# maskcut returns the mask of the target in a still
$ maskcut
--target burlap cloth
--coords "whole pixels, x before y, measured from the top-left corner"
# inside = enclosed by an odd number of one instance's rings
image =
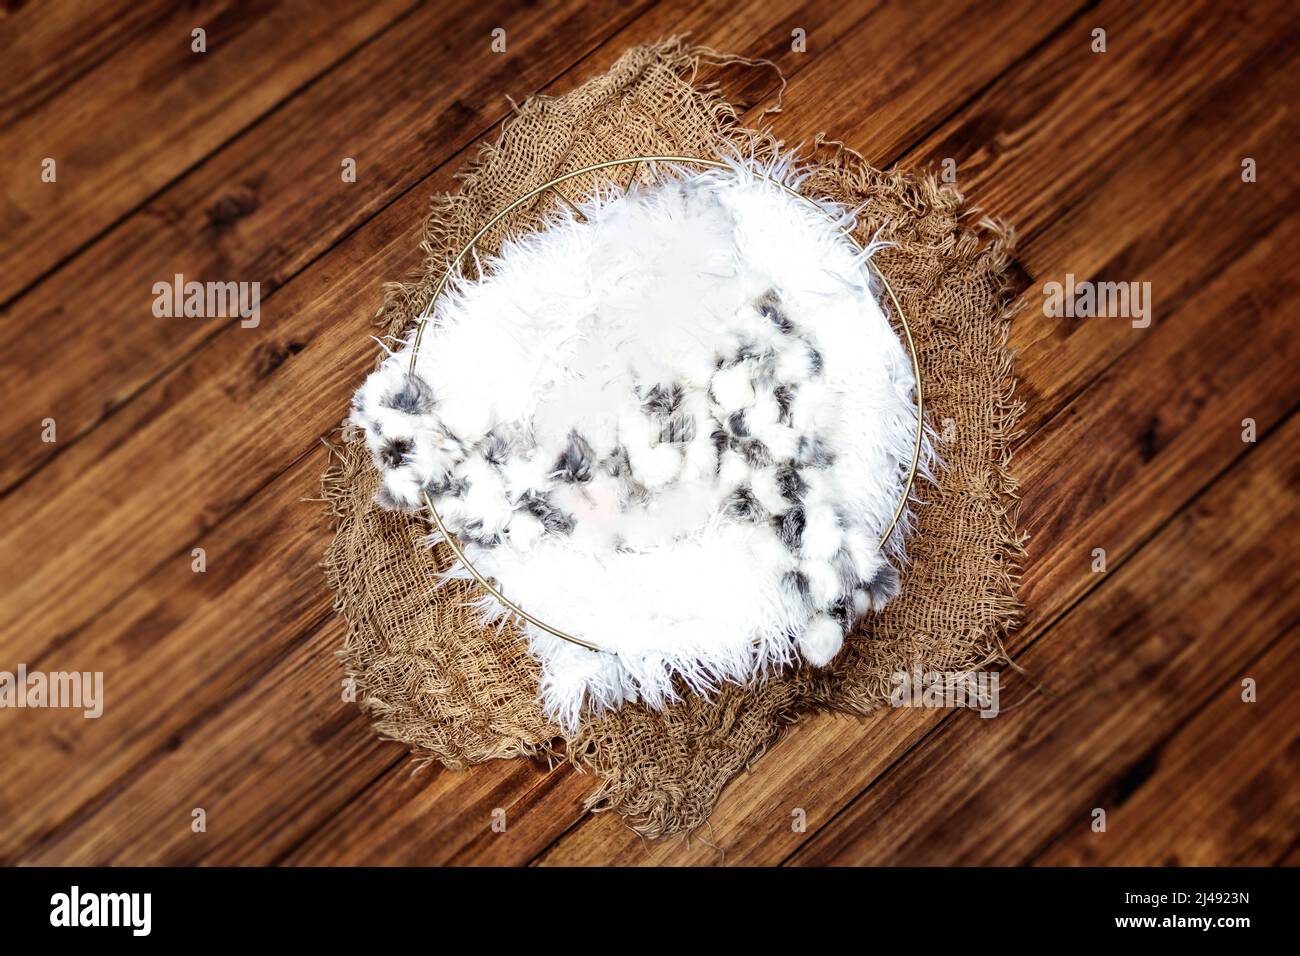
[[[956,670],[984,665],[1000,656],[1001,637],[1018,613],[1014,586],[1023,551],[1007,448],[1021,408],[1013,399],[1006,272],[1010,235],[995,223],[974,220],[957,190],[923,174],[875,171],[852,151],[817,141],[812,157],[820,164],[802,191],[863,207],[858,233],[897,243],[875,258],[900,296],[918,347],[929,420],[946,464],[938,487],[923,485],[903,595],[882,614],[866,621],[829,670],[799,669],[750,688],[727,686],[712,701],[690,696],[663,713],[632,705],[592,723],[573,739],[563,740],[539,712],[536,665],[515,629],[482,629],[465,605],[472,589],[459,583],[436,587],[436,575],[449,564],[450,551],[423,547],[424,519],[381,511],[372,501],[378,478],[363,442],[346,428],[322,483],[338,525],[324,564],[349,628],[341,656],[381,734],[411,746],[417,759],[459,768],[493,758],[559,753],[599,778],[587,807],[617,810],[638,832],[654,836],[690,829],[705,821],[726,782],[760,756],[790,724],[817,707],[862,713],[888,700],[891,674],[918,664],[925,670]],[[716,156],[720,143],[763,157],[777,147],[769,133],[739,128],[735,110],[701,73],[728,59],[674,39],[629,50],[610,71],[565,96],[529,98],[462,173],[459,194],[435,197],[424,231],[425,272],[409,283],[389,286],[378,321],[387,334],[402,333],[425,304],[448,261],[485,221],[519,195],[564,172],[608,159],[653,154]],[[511,230],[535,225],[540,203],[508,218]],[[566,187],[574,196],[592,184],[572,182]],[[358,327],[357,347],[365,347],[368,329]]]

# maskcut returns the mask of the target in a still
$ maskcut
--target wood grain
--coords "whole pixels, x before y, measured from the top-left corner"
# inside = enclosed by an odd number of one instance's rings
[[[153,19],[150,30],[132,38],[33,112],[15,118],[0,135],[0,146],[6,190],[0,210],[0,255],[9,266],[0,275],[0,304],[5,302],[149,196],[409,10],[412,0],[346,0],[321,6],[297,0],[276,2],[209,2],[194,10],[176,7]],[[57,182],[41,181],[42,159],[49,157],[57,162]],[[191,34],[196,27],[206,30],[206,52],[192,52]]]
[[[1300,14],[1291,4],[947,3],[712,2],[416,5],[398,0],[365,6],[208,3],[180,10],[143,3],[116,17],[99,5],[25,6],[0,18],[0,149],[11,189],[0,204],[1,379],[0,665],[104,670],[107,706],[97,722],[62,711],[1,711],[0,863],[525,863],[1294,863],[1297,827],[1296,709],[1283,689],[1295,672],[1296,340],[1286,322],[1297,306],[1294,69]],[[1027,414],[1017,465],[1034,542],[1023,588],[1027,622],[1009,646],[1051,698],[1009,678],[1006,713],[992,721],[935,711],[892,711],[861,720],[821,715],[798,726],[725,794],[709,825],[693,837],[646,844],[610,814],[582,814],[591,779],[537,762],[499,761],[460,774],[433,767],[414,775],[401,747],[375,739],[357,706],[343,699],[334,651],[342,634],[317,565],[330,531],[313,498],[328,435],[374,356],[366,337],[381,281],[409,271],[429,192],[454,188],[453,171],[506,113],[505,95],[566,91],[613,62],[626,46],[682,31],[717,49],[774,60],[789,80],[775,128],[793,144],[824,130],[878,163],[957,164],[959,186],[984,210],[1018,224],[1023,313],[1013,332]],[[261,325],[153,320],[150,286],[174,273],[263,283]],[[1045,320],[1040,285],[1065,276],[1152,282],[1155,315],[1147,330],[1114,320]],[[718,76],[754,122],[778,86],[773,71],[729,69]],[[59,154],[59,188],[39,189],[39,157]],[[195,18],[208,22],[208,60],[188,54]],[[1240,703],[1241,675],[1259,676],[1260,704]],[[1091,807],[1108,807],[1108,833],[1086,828]],[[58,443],[37,440],[45,416],[58,420]],[[493,27],[508,29],[508,53],[490,52]],[[357,183],[339,179],[342,156],[358,159]],[[1107,548],[1108,574],[1088,569],[1095,546]],[[1259,445],[1241,443],[1245,417],[1258,422]],[[1107,28],[1108,52],[1090,51],[1094,27]],[[1258,182],[1240,179],[1245,156],[1258,160]],[[793,29],[807,30],[807,53],[790,48]],[[204,548],[208,570],[192,571],[192,548]]]
[[[1300,829],[1300,796],[1293,784],[1300,774],[1300,716],[1292,690],[1300,680],[1300,650],[1293,627],[1213,694],[1209,703],[1141,759],[1127,780],[1125,799],[1110,808],[1104,835],[1073,825],[1034,862],[1041,865],[1140,865],[1153,861],[1172,866],[1261,866],[1276,863],[1288,850],[1289,835]],[[1242,679],[1254,680],[1259,695],[1253,703],[1244,702]]]
[[[6,128],[24,114],[33,114],[78,78],[96,68],[131,39],[147,33],[169,5],[161,0],[146,0],[128,5],[114,5],[87,0],[69,0],[56,4],[27,4],[0,15],[0,128]]]

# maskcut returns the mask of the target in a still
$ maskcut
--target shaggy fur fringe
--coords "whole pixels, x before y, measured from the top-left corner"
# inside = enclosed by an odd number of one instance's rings
[[[839,232],[855,228],[855,211],[821,198],[816,209],[778,187],[799,188],[808,172],[789,153],[731,158],[726,171],[660,170],[656,187],[599,191],[571,209],[562,206],[542,230],[503,243],[499,254],[449,283],[423,341],[415,374],[409,373],[409,339],[387,358],[357,394],[353,413],[385,478],[378,501],[386,507],[418,512],[427,494],[476,567],[530,612],[599,644],[597,654],[524,623],[532,650],[543,663],[542,696],[548,714],[566,729],[578,726],[586,707],[598,712],[637,699],[659,709],[677,699],[679,685],[707,695],[724,682],[745,683],[801,659],[821,667],[830,662],[861,615],[878,610],[897,594],[910,507],[881,548],[911,465],[917,424],[911,361],[877,301],[866,265],[879,244],[853,251]],[[485,624],[503,623],[512,612],[487,594],[478,603]],[[926,434],[917,474],[931,478],[935,452]],[[457,565],[448,578],[469,578],[469,569]]]

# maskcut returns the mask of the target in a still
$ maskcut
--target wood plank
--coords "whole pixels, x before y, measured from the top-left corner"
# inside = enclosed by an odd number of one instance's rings
[[[320,6],[296,0],[277,3],[213,3],[196,10],[177,6],[32,113],[20,116],[0,133],[0,154],[7,186],[0,214],[0,302],[5,302],[149,196],[395,20],[411,6],[411,0],[349,1]],[[207,31],[207,53],[191,52],[191,30],[201,27]],[[41,181],[42,160],[55,158],[58,175],[55,184]]]
[[[1125,789],[1133,791],[1109,809],[1105,834],[1074,825],[1035,862],[1043,865],[1134,866],[1154,863],[1173,866],[1266,866],[1285,854],[1300,829],[1300,706],[1292,689],[1300,684],[1300,649],[1293,629],[1242,670],[1240,676],[1254,679],[1260,695],[1255,703],[1245,703],[1238,674],[1216,692],[1211,702],[1171,738],[1160,743],[1137,766]]]
[[[1079,21],[1093,3],[1001,3],[996,0],[976,0],[962,3],[885,4],[874,9],[848,43],[838,43],[818,55],[813,65],[791,84],[788,93],[792,103],[816,103],[816,108],[791,109],[781,116],[779,130],[789,144],[811,143],[820,132],[850,145],[880,169],[890,165],[948,115],[1045,40]],[[899,42],[905,44],[905,56],[899,56]],[[979,30],[970,30],[970,23],[980,23]]]
[[[283,505],[313,490],[323,463],[320,455],[309,455],[205,540],[207,571],[196,575],[186,554],[160,568],[47,666],[74,654],[77,668],[105,673],[104,715],[91,721],[65,710],[0,711],[0,730],[7,742],[7,772],[0,781],[0,859],[105,865],[268,864],[276,861],[339,812],[366,783],[386,771],[448,814],[446,849],[421,842],[427,864],[478,834],[509,846],[522,831],[515,823],[543,767],[523,760],[496,761],[467,775],[432,767],[414,776],[404,747],[376,740],[367,717],[341,693],[341,676],[333,653],[341,640],[343,621],[332,613],[332,595],[321,585],[318,561],[332,530],[316,504]],[[206,811],[209,828],[201,835],[189,829],[194,808]],[[507,834],[492,831],[493,809],[506,810]],[[316,854],[329,853],[329,844],[316,843]]]
[[[1083,215],[1050,220],[1026,239],[1021,252],[1045,278],[1074,270],[1081,278],[1147,279],[1173,297],[1160,299],[1155,324],[1141,331],[1122,321],[1051,322],[1040,316],[1041,293],[1032,285],[1013,332],[1021,394],[1030,402],[1025,425],[1031,433],[1071,398],[1067,415],[1072,427],[1048,443],[1031,440],[1018,454],[1016,467],[1028,495],[1023,521],[1034,533],[1022,596],[1029,608],[1022,642],[1083,592],[1091,547],[1103,542],[1115,563],[1231,458],[1231,443],[1188,449],[1189,461],[1167,457],[1168,435],[1190,411],[1185,399],[1170,406],[1162,392],[1196,382],[1194,400],[1205,398],[1199,361],[1194,353],[1179,362],[1181,377],[1150,374],[1165,367],[1162,327],[1208,307],[1225,323],[1251,300],[1237,301],[1284,246],[1274,243],[1211,297],[1189,307],[1187,297],[1273,224],[1297,196],[1295,180],[1284,170],[1258,194],[1215,158],[1245,139],[1280,162],[1286,141],[1277,117],[1286,115],[1272,93],[1243,103],[1239,92],[1229,99],[1235,112],[1223,117],[1223,83],[1253,57],[1252,76],[1279,68],[1243,38],[1233,54],[1202,75],[1212,98],[1184,98],[1185,117],[1170,105],[1165,82],[1183,90],[1188,80],[1174,67],[1162,83],[1130,84],[1128,110],[1142,116],[1148,94],[1175,135],[1144,140],[1107,161],[1109,177],[1083,206],[1103,205],[1111,216],[1105,227]],[[793,850],[804,837],[789,831],[790,811],[798,804],[814,829],[934,726],[934,715],[909,710],[841,728],[838,735],[819,725],[795,728],[738,787],[729,789],[713,817],[711,841],[724,847],[727,862],[770,862]],[[1104,143],[1112,135],[1105,116],[1086,112],[1096,129],[1083,122],[1059,145],[1060,128],[1041,119],[1071,113],[1071,104],[1108,101],[1101,89],[1123,84],[1071,50],[1078,38],[1066,34],[1004,78],[912,156],[942,157],[956,132],[999,129],[1000,117],[1018,117],[1028,128],[1007,127],[997,139],[1017,146],[992,152],[978,183],[961,183],[982,204],[984,184],[998,179],[1015,192],[999,212],[1010,212],[1015,203],[1030,209],[1042,190],[1071,191],[1079,178],[1090,180],[1095,153],[1065,149]],[[1088,488],[1087,479],[1099,472],[1072,464],[1098,427],[1111,431],[1110,443],[1126,451],[1114,488],[1139,466],[1145,445],[1160,459],[1162,478],[1149,499],[1145,481],[1139,488],[1146,509],[1117,514],[1112,488]],[[595,819],[570,832],[548,862],[646,861],[641,841],[612,820]],[[1081,398],[1080,388],[1128,350],[1145,345],[1146,365],[1136,366],[1147,385],[1132,392],[1129,407],[1091,405],[1109,384]],[[1251,358],[1213,376],[1215,389],[1233,396],[1224,402],[1259,401],[1272,422],[1288,410],[1284,362],[1269,366],[1272,379],[1249,397],[1235,395],[1233,378],[1250,379]],[[1163,29],[1185,46],[1203,35],[1203,12],[1191,7],[1182,16],[1162,19]],[[692,850],[676,843],[653,857],[673,862],[717,862],[719,853],[698,841]],[[1023,159],[1043,151],[1057,156],[1056,183],[1021,176]],[[1217,423],[1207,410],[1204,420],[1216,441],[1229,433],[1243,415],[1235,404],[1223,404]],[[1293,294],[1274,283],[1259,292],[1267,314],[1281,315]],[[1049,526],[1058,497],[1036,498],[1034,493],[1059,486],[1065,474],[1071,479],[1058,499],[1071,505]],[[1097,514],[1082,534],[1067,524],[1082,501]],[[1151,206],[1151,177],[1171,185],[1170,203]],[[1171,419],[1130,421],[1136,410],[1174,408]],[[1056,260],[1036,260],[1032,249],[1050,240]],[[1132,71],[1148,69],[1139,50],[1127,52]],[[1143,214],[1117,216],[1112,197]],[[1090,263],[1120,263],[1097,275]],[[1185,172],[1170,178],[1168,168],[1186,162]],[[1040,95],[1046,73],[1054,99]],[[1188,62],[1207,68],[1199,54],[1188,54]],[[1103,8],[1106,23],[1123,12]],[[1131,31],[1121,19],[1119,36]],[[1018,106],[1028,96],[1032,109]]]
[[[125,6],[85,0],[66,0],[56,4],[28,4],[0,15],[0,130],[11,125],[22,115],[36,112],[51,98],[67,88],[70,83],[96,67],[126,43],[148,31],[170,6],[162,0],[142,0]]]
[[[1300,838],[1297,838],[1288,849],[1285,854],[1281,856],[1276,860],[1274,865],[1292,867],[1300,866]]]
[[[338,692],[338,669],[330,651],[342,637],[343,622],[331,619],[304,644],[314,652],[284,657],[270,673],[271,679],[238,698],[239,705],[223,707],[220,723],[204,722],[194,733],[206,738],[205,761],[190,761],[192,737],[182,736],[129,776],[122,786],[97,799],[82,817],[89,825],[58,833],[25,853],[24,862],[109,865],[189,865],[203,861],[267,864],[284,829],[314,824],[314,815],[327,813],[347,798],[357,779],[372,775],[400,756],[396,745],[375,742],[367,732],[363,715]],[[278,726],[267,717],[277,705],[284,709],[288,692],[301,719],[291,726]],[[284,791],[278,785],[279,778],[301,776],[309,764],[313,777],[311,789]],[[204,810],[206,831],[193,832],[194,810]],[[106,689],[121,672],[106,674]],[[256,756],[248,760],[247,746],[256,747]]]
[[[201,538],[210,553],[239,563],[238,586],[222,581],[221,617],[184,615],[198,600],[185,549],[111,610],[121,625],[106,630],[85,628],[53,652],[56,658],[92,659],[112,674],[122,667],[121,649],[143,630],[155,637],[133,671],[146,686],[165,686],[168,692],[157,702],[128,688],[124,706],[101,720],[105,728],[150,726],[121,747],[108,728],[85,740],[98,759],[87,762],[85,751],[37,731],[20,746],[32,767],[58,768],[69,784],[51,795],[28,773],[13,774],[0,800],[22,815],[15,826],[14,844],[44,833],[45,853],[61,853],[69,844],[61,825],[91,794],[113,789],[113,783],[158,747],[170,754],[162,778],[204,781],[209,761],[234,762],[244,769],[233,774],[254,801],[259,787],[274,786],[278,799],[298,798],[310,805],[288,817],[303,833],[334,808],[316,795],[318,777],[331,772],[329,750],[308,745],[294,751],[294,763],[269,779],[258,776],[267,752],[284,753],[280,738],[296,734],[311,740],[320,711],[299,712],[298,703],[307,693],[334,693],[334,685],[283,692],[284,681],[320,680],[301,658],[330,655],[315,636],[292,650],[291,674],[264,678],[282,690],[279,717],[264,708],[255,729],[242,724],[233,732],[208,712],[231,698],[297,637],[293,631],[279,629],[289,607],[288,622],[316,622],[331,602],[317,575],[284,574],[281,564],[312,569],[327,540],[313,522],[274,520],[284,498],[312,494],[321,463],[313,453],[251,501],[246,509]],[[150,806],[157,818],[134,810],[131,820],[151,819],[159,837],[111,823],[112,817],[94,817],[103,833],[81,859],[130,861],[191,859],[199,844],[167,842],[180,836],[166,825],[176,808],[167,801],[175,791],[164,787]],[[526,791],[529,775],[504,762],[475,775],[448,774],[436,792],[453,790],[468,803],[475,792],[495,801],[503,779]],[[417,254],[410,239],[423,215],[424,198],[414,193],[402,200],[400,224],[375,235],[392,236],[385,248],[407,247],[399,261],[414,266]],[[338,353],[354,352],[354,383],[373,358],[357,337],[354,316],[367,313],[364,305],[325,310],[338,318]],[[395,260],[374,254],[355,274],[358,301],[374,297],[374,276],[392,270]],[[271,855],[291,848],[301,833],[288,827],[265,837],[264,851]],[[324,414],[318,427],[328,429],[345,402],[351,386],[337,388],[338,409]],[[629,41],[655,38],[665,25],[657,19],[640,27],[646,33]],[[187,708],[208,714],[200,727],[184,727]],[[113,813],[121,812],[121,800],[149,800],[130,789],[112,800]],[[453,187],[450,169],[435,176],[436,188]],[[354,785],[362,787],[376,765],[364,764]],[[179,411],[183,419],[201,419],[201,405]],[[218,392],[257,389],[257,379],[242,387],[227,383]],[[456,852],[455,843],[443,848],[422,845],[430,854]],[[476,830],[459,826],[450,832],[471,840]],[[392,773],[394,780],[409,782],[405,765]],[[329,288],[332,266],[315,289]],[[256,589],[264,579],[277,582],[264,593]],[[616,57],[628,43],[619,41],[608,53]],[[194,654],[203,654],[204,667],[193,667]],[[233,852],[232,845],[222,844],[214,853]],[[245,708],[241,698],[229,704],[232,710]],[[530,846],[520,858],[525,859],[540,847]],[[290,314],[309,313],[297,303]],[[382,761],[392,762],[386,747]]]
[[[332,595],[321,585],[318,560],[333,532],[317,504],[294,500],[313,493],[324,460],[315,453],[304,458],[204,541],[207,572],[195,574],[187,552],[164,565],[68,647],[29,666],[54,670],[73,659],[78,669],[104,672],[106,705],[102,717],[89,721],[68,710],[0,711],[0,732],[6,741],[6,773],[0,780],[0,863],[41,861],[110,865],[277,862],[319,826],[338,820],[355,793],[381,773],[441,808],[445,841],[363,845],[375,862],[395,862],[388,852],[425,864],[452,859],[462,843],[483,837],[525,859],[539,847],[517,845],[529,833],[519,801],[536,800],[535,783],[546,770],[526,760],[495,761],[468,774],[431,767],[414,775],[404,747],[376,740],[367,717],[341,694],[341,675],[333,653],[341,641],[342,621],[332,613]],[[336,843],[318,840],[293,862],[324,863],[344,852],[351,863],[366,859],[350,834]],[[571,813],[591,783],[579,778],[576,787],[546,790],[545,799]],[[196,806],[206,810],[210,826],[201,837],[188,828]],[[493,809],[506,810],[507,833],[492,831]]]
[[[1095,808],[1117,810],[1152,771],[1161,739],[1198,709],[1279,635],[1300,621],[1300,509],[1300,417],[1294,416],[1166,528],[1137,557],[1107,576],[1096,595],[1018,659],[1023,668],[1052,690],[1051,696],[1036,693],[1017,675],[1008,675],[1003,712],[990,721],[967,712],[947,721],[795,853],[790,862],[798,865],[875,864],[1013,865],[1032,859],[1044,844],[1070,824],[1089,834]],[[1108,817],[1102,844],[1125,838]],[[1180,795],[1165,791],[1160,794],[1167,803]]]
[[[152,315],[153,285],[180,275],[196,280],[258,282],[264,298],[501,119],[509,107],[502,90],[524,93],[547,82],[640,8],[615,2],[551,4],[519,10],[513,0],[480,3],[458,0],[454,5],[426,5],[229,145],[15,303],[0,324],[0,369],[12,387],[12,399],[0,409],[0,438],[11,451],[0,465],[0,489],[12,488],[229,325],[232,320],[188,318],[162,319]],[[491,30],[502,23],[508,26],[506,55],[491,52]],[[56,419],[59,442],[51,444],[38,440],[44,417]],[[49,347],[51,327],[76,328],[57,350]],[[340,163],[347,157],[357,160],[357,182],[343,182]],[[84,302],[95,302],[95,322],[83,321]]]
[[[323,453],[306,456],[269,490],[203,540],[205,572],[195,573],[189,550],[177,554],[66,646],[43,658],[21,658],[33,669],[100,671],[105,675],[105,705],[102,717],[88,721],[69,711],[0,711],[0,732],[5,738],[7,774],[0,781],[0,860],[9,860],[42,838],[153,754],[177,751],[196,731],[196,722],[230,702],[302,640],[303,632],[320,632],[333,616],[330,596],[322,584],[318,560],[331,535],[320,506],[296,500],[310,494],[323,462]],[[341,675],[333,674],[315,696],[337,696]],[[293,694],[284,707],[300,707],[306,694]],[[375,750],[391,761],[393,748],[379,747]],[[331,628],[324,639],[337,640],[339,632]]]
[[[411,775],[408,763],[395,766],[314,832],[284,862],[295,865],[516,865],[533,857],[553,839],[552,822],[574,818],[594,781],[566,765],[551,769],[534,761],[507,761],[481,765],[460,773],[439,768],[435,780]],[[505,830],[493,829],[492,811],[505,808]],[[374,811],[389,812],[391,816],[377,817]]]
[[[1286,66],[1300,37],[1300,10],[1286,3],[1260,3],[1241,13],[1213,3],[1132,5],[1105,3],[1022,69],[1008,75],[907,157],[910,164],[937,165],[947,156],[957,160],[958,184],[987,214],[1009,217],[1021,234],[1018,263],[1035,284],[1025,295],[1025,316],[1013,326],[1011,343],[1024,370],[1019,390],[1028,407],[1022,425],[1030,432],[1052,417],[1103,368],[1141,339],[1144,331],[1123,322],[1091,324],[1082,336],[1074,325],[1030,320],[1043,306],[1042,283],[1074,274],[1078,279],[1151,282],[1155,323],[1162,322],[1256,238],[1269,230],[1300,201],[1300,176],[1288,159],[1294,139],[1293,104],[1300,93],[1300,78]],[[1273,172],[1256,183],[1242,183],[1240,163],[1248,155]],[[1089,31],[1099,23],[1108,27],[1108,53],[1091,53]]]
[[[403,814],[401,825],[390,831],[374,830],[368,835],[380,841],[334,847],[310,838],[305,845],[301,839],[349,799],[347,795],[377,766],[383,773],[383,761],[373,764],[347,757],[346,784],[328,776],[323,800],[318,804],[311,795],[311,787],[303,784],[315,774],[330,775],[330,761],[337,759],[340,752],[350,755],[349,744],[333,740],[324,748],[306,748],[310,758],[300,759],[301,746],[296,750],[277,749],[273,737],[266,735],[270,720],[283,713],[284,687],[299,688],[304,693],[322,693],[321,687],[332,687],[328,673],[310,670],[307,658],[293,658],[296,667],[285,666],[274,671],[274,677],[264,677],[257,687],[256,704],[262,723],[238,719],[249,705],[249,698],[235,698],[226,709],[217,709],[216,729],[205,732],[200,742],[191,743],[189,736],[176,746],[187,756],[166,764],[166,772],[148,771],[150,784],[165,784],[168,776],[179,776],[184,785],[164,790],[162,798],[150,799],[147,786],[134,787],[123,797],[126,780],[105,795],[103,807],[96,801],[96,821],[109,825],[111,836],[77,859],[91,860],[106,856],[119,861],[140,858],[186,860],[205,859],[238,860],[242,840],[260,840],[268,832],[273,846],[243,850],[259,859],[274,859],[288,852],[290,859],[340,861],[364,854],[371,860],[390,859],[404,841],[414,841],[406,851],[407,859],[418,859],[423,846],[430,848],[430,859],[454,859],[458,861],[485,859],[508,861],[527,858],[526,845],[532,845],[545,832],[532,821],[551,814],[567,799],[576,800],[582,789],[573,785],[584,782],[570,774],[557,775],[555,785],[541,786],[537,778],[505,768],[505,764],[479,768],[471,774],[450,774],[434,783],[421,778],[408,782],[407,790],[392,802],[376,803],[376,808],[392,807]],[[174,813],[185,812],[185,801],[200,785],[208,763],[234,769],[221,775],[222,787],[240,791],[223,804],[220,816],[228,821],[239,818],[241,830],[225,829],[217,845],[200,852],[184,841],[185,834],[168,832],[155,843],[147,838],[151,829],[162,824],[164,829]],[[513,807],[530,807],[521,818],[512,808],[508,840],[482,831],[483,810],[494,804],[493,788],[504,787]],[[277,800],[268,821],[257,821],[259,800],[266,798],[258,789],[280,784],[282,777],[292,781],[292,792],[282,801]],[[475,809],[466,809],[459,829],[469,835],[459,843],[455,837],[444,839],[452,828],[437,831],[439,813],[461,812],[462,800]],[[225,487],[219,484],[206,484],[203,493],[209,509],[203,520],[209,524],[220,523],[233,505],[211,495],[211,488]],[[303,708],[303,718],[307,725],[318,728],[335,720],[345,721],[344,710]],[[72,848],[81,844],[72,830],[59,829],[56,843],[43,848],[44,859],[58,859],[53,847]],[[242,382],[232,377],[225,383],[246,397],[265,398],[255,382]],[[310,637],[314,644],[302,653],[322,657],[337,636]],[[350,803],[347,812],[334,818],[327,827],[334,836],[346,837],[347,828],[340,822],[354,819]],[[354,260],[344,260],[340,266],[346,281],[360,281],[361,266]],[[241,734],[250,735],[260,727],[264,736],[252,738],[251,753],[241,758],[243,751],[235,742]],[[247,465],[262,470],[276,450],[263,447]],[[206,662],[222,649],[209,633],[201,651]],[[285,489],[279,481],[252,500],[257,503],[263,495],[282,501]],[[353,299],[338,299],[322,303],[327,306],[343,304],[365,309],[364,296]],[[1116,250],[1142,233],[1131,228],[1114,239]],[[326,391],[317,394],[341,394],[339,382],[347,376],[325,382]],[[290,387],[280,395],[301,404],[304,393]],[[72,650],[75,645],[57,643],[66,639],[66,634],[57,638],[55,655]],[[279,695],[261,693],[268,682],[281,682]],[[285,732],[286,739],[301,742],[297,726]],[[135,837],[145,840],[138,850],[123,848]],[[181,668],[158,667],[157,674],[177,674]],[[299,384],[321,385],[321,378],[299,379]],[[348,725],[344,733],[365,732],[361,725]],[[168,645],[186,643],[187,637],[167,638]],[[332,345],[342,353],[347,343],[340,337]],[[304,541],[300,554],[317,555]],[[283,361],[292,364],[297,358],[290,349]],[[312,301],[305,298],[298,300],[298,306],[311,308]],[[151,467],[148,457],[140,456],[141,468]],[[188,379],[182,378],[176,387],[183,393]],[[329,354],[318,355],[314,361],[331,361]],[[231,659],[238,662],[246,651],[240,649]],[[297,815],[305,809],[307,821],[297,822]],[[784,810],[782,823],[788,828],[789,812]],[[178,560],[188,560],[182,544]],[[216,715],[210,711],[203,716],[210,723]],[[273,348],[267,355],[273,362],[278,354]],[[226,354],[239,360],[242,353],[233,351]],[[646,852],[637,840],[637,850],[643,858]],[[259,573],[272,565],[258,563]],[[132,816],[125,824],[116,822],[124,816]],[[770,757],[760,765],[760,771],[774,758]],[[384,776],[378,786],[386,785],[390,777]],[[214,700],[229,698],[214,692]],[[74,591],[68,596],[79,599],[82,595]],[[1202,146],[1202,151],[1211,150],[1213,143]],[[276,600],[294,601],[282,595]],[[607,824],[613,821],[607,816],[601,819]],[[146,613],[146,605],[141,604],[140,613]],[[110,443],[101,447],[111,450],[114,446]],[[216,534],[225,534],[225,524]],[[285,543],[277,537],[277,548]],[[310,493],[310,488],[302,488],[301,493]],[[384,267],[384,274],[396,274]],[[273,778],[266,773],[270,766]],[[195,421],[204,420],[196,414]]]

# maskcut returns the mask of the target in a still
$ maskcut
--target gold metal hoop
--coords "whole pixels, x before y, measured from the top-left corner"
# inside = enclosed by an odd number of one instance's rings
[[[731,168],[724,162],[696,157],[674,156],[637,156],[597,163],[563,174],[520,196],[496,214],[463,246],[439,281],[428,304],[419,318],[411,348],[410,373],[414,374],[424,331],[448,282],[470,252],[493,227],[514,211],[549,190],[581,219],[582,215],[577,206],[557,187],[568,180],[599,171],[629,164],[634,165],[626,188],[631,188],[643,163],[675,163],[723,169]],[[882,550],[892,535],[909,499],[919,465],[924,432],[922,376],[912,333],[899,300],[888,280],[872,260],[868,260],[867,267],[878,277],[890,300],[894,313],[903,329],[912,363],[916,385],[917,424],[912,460],[901,498],[880,542]],[[513,602],[479,572],[467,558],[455,536],[448,531],[427,492],[422,491],[422,496],[436,529],[477,582],[499,602],[512,612],[546,633],[594,652],[608,652],[594,644],[558,629],[537,618]],[[789,194],[806,202],[833,220],[820,204],[784,183],[768,177],[763,177]],[[861,253],[865,248],[850,231],[839,225],[839,232]]]

